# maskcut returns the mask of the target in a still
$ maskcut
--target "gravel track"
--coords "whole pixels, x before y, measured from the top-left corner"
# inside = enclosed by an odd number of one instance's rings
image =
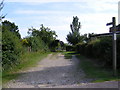
[[[85,74],[83,70],[79,68],[79,66],[80,60],[79,60],[74,56],[72,56],[72,59],[65,59],[64,55],[63,55],[59,53],[59,54],[54,55],[50,54],[46,58],[39,62],[37,66],[29,68],[28,70],[20,72],[22,74],[16,80],[12,80],[5,85],[6,88],[118,88],[118,81],[113,81],[98,83],[89,83],[94,79],[89,79],[85,77]]]

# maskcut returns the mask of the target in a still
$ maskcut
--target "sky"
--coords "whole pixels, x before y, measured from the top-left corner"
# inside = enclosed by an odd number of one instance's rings
[[[35,27],[33,28],[39,29],[39,28],[42,23],[45,27],[49,27],[51,30],[55,31],[58,36],[57,39],[58,39],[65,42],[66,44],[67,40],[66,42],[67,33],[68,35],[70,31],[71,32],[70,26],[71,22],[72,24],[73,16],[77,16],[79,18],[79,22],[81,22],[81,26],[80,33],[81,35],[87,33],[108,33],[109,31],[109,27],[111,26],[106,26],[106,23],[108,23],[112,21],[112,17],[116,17],[117,25],[118,23],[118,4],[119,0],[4,0],[4,7],[2,11],[3,14],[7,14],[4,20],[8,20],[15,23],[19,27],[19,31],[22,37],[25,37],[29,35],[27,34],[28,28]]]

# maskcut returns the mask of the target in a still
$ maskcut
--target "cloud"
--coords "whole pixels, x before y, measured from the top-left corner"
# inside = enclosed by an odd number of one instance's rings
[[[31,25],[36,28],[37,28],[41,25],[39,24],[44,24],[45,27],[48,27],[52,29],[50,30],[55,30],[58,35],[58,38],[66,42],[66,35],[71,31],[70,28],[70,23],[72,22],[73,18],[73,16],[78,16],[79,20],[81,23],[82,27],[80,30],[81,34],[88,33],[93,33],[91,32],[98,33],[104,33],[109,32],[109,26],[106,26],[106,22],[107,23],[112,21],[112,17],[116,17],[118,20],[117,8],[118,10],[118,1],[120,0],[6,0],[6,2],[19,2],[24,3],[24,5],[28,8],[22,7],[20,7],[13,10],[15,11],[12,12],[14,17],[11,17],[12,21],[16,21],[18,24],[20,28],[20,32],[22,36],[23,37],[27,35],[26,33],[28,29],[28,27],[31,27]],[[34,7],[31,7],[30,5],[34,5]],[[43,4],[43,5],[40,6],[39,4]],[[60,2],[65,2],[63,3],[58,3]],[[73,3],[68,3],[70,2],[75,2]],[[30,6],[25,5],[27,4]],[[15,14],[17,17],[14,16]],[[49,3],[47,4],[44,3]],[[39,5],[36,5],[37,4]],[[46,6],[47,5],[49,6]]]
[[[37,2],[42,3],[55,2],[92,2],[90,3],[97,2],[104,2],[108,3],[109,2],[113,2],[113,0],[98,0],[100,1],[96,0],[6,0],[6,2]],[[120,0],[115,0],[118,1]]]
[[[34,14],[34,15],[38,14],[42,15],[43,14],[47,14],[45,15],[50,14],[69,14],[74,12],[70,11],[72,12],[67,11],[69,12],[61,11],[56,11],[50,10],[52,11],[48,10],[17,10],[13,12],[16,14],[28,14],[29,15]]]
[[[75,2],[75,0],[6,0],[6,2],[32,2],[43,3],[56,2]],[[81,2],[81,0],[76,0],[76,2]]]
[[[111,14],[113,11],[117,11],[118,7],[118,4],[119,0],[114,0],[116,1],[110,0],[85,0],[86,4],[86,8],[87,6],[89,10],[90,7],[90,9],[95,11],[97,13],[104,11],[104,13],[109,13],[111,10]],[[78,7],[82,7],[78,4],[80,3],[76,3]],[[84,8],[85,8],[85,7],[84,6]]]
[[[29,25],[30,28],[30,25],[37,27],[41,24],[43,24],[48,27],[49,27],[53,30],[57,31],[61,31],[61,32],[65,30],[69,32],[70,30],[70,26],[69,28],[71,21],[72,23],[73,15],[63,16],[56,16],[56,13],[55,15],[49,16],[48,15],[44,16],[29,16],[22,18],[22,19],[21,21],[21,18],[18,19],[20,23],[20,19],[22,24],[24,22],[22,21],[23,19],[25,23],[26,22],[32,22]],[[106,23],[110,22],[112,21],[112,17],[117,17],[118,19],[117,14],[117,13],[110,14],[108,13],[97,13],[91,14],[93,13],[86,14],[82,13],[81,15],[80,13],[76,15],[79,17],[79,21],[81,22],[82,28],[81,27],[82,33],[91,32],[89,31],[96,32],[104,32],[108,31],[106,29]],[[28,26],[27,24],[26,26]]]
[[[67,3],[74,2],[72,5],[73,9],[75,7],[82,8],[86,8],[85,12],[86,11],[89,9],[89,8],[95,10],[96,12],[105,11],[112,11],[113,13],[113,10],[116,11],[118,7],[118,4],[119,0],[114,0],[116,1],[110,0],[6,0],[6,2],[17,2],[26,3],[32,5],[33,4],[34,5],[44,3],[42,4],[47,3],[53,3],[66,2]],[[27,11],[26,13],[33,13],[31,11]],[[60,7],[59,4],[56,4],[56,7]],[[82,2],[84,2],[83,6],[82,3]],[[63,8],[62,6],[61,8]],[[55,5],[54,6],[55,8]]]

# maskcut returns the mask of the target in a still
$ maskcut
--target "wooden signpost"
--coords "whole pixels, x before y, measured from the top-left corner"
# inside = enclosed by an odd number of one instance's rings
[[[117,38],[117,34],[120,34],[120,30],[117,30],[116,26],[117,28],[116,24],[116,20],[115,17],[112,17],[112,22],[106,24],[107,26],[112,25],[112,27],[110,27],[110,33],[106,33],[93,35],[90,37],[104,36],[111,36],[112,34],[112,38],[113,42],[112,41],[113,47],[113,73],[115,77],[117,74],[117,51],[116,47],[117,49],[116,42]],[[117,31],[118,31],[118,32],[117,33]]]
[[[110,23],[105,24],[108,26],[108,25],[112,25],[113,31],[112,29],[113,35],[112,34],[113,43],[113,68],[114,76],[116,76],[117,72],[116,73],[117,69],[117,56],[116,43],[117,38],[116,35],[116,21],[114,16],[112,19],[112,22]]]

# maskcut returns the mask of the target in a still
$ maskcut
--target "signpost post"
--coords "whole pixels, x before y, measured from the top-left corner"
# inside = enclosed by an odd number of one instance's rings
[[[119,30],[120,26],[119,27],[120,23],[117,27],[116,25],[116,21],[115,17],[112,17],[112,22],[106,24],[108,27],[108,25],[112,25],[112,27],[110,27],[110,33],[105,33],[93,35],[89,36],[92,37],[107,36],[111,36],[112,34],[113,48],[113,75],[116,76],[117,74],[117,47],[116,42],[118,33],[120,36],[120,28]]]
[[[113,75],[116,76],[117,74],[117,48],[116,44],[117,36],[116,34],[120,34],[119,30],[117,30],[116,26],[117,28],[116,24],[116,20],[115,17],[112,17],[112,22],[106,24],[108,27],[108,25],[112,25],[112,27],[110,27],[110,33],[106,33],[93,35],[90,37],[103,36],[111,36],[112,34],[112,38],[113,50]],[[118,32],[117,33],[117,31],[118,31]]]
[[[112,22],[106,24],[108,27],[108,25],[112,25],[113,31],[112,29],[113,35],[112,34],[113,42],[113,66],[114,76],[116,76],[117,72],[116,68],[117,70],[117,56],[116,43],[117,38],[116,35],[116,21],[114,16],[112,19]]]

